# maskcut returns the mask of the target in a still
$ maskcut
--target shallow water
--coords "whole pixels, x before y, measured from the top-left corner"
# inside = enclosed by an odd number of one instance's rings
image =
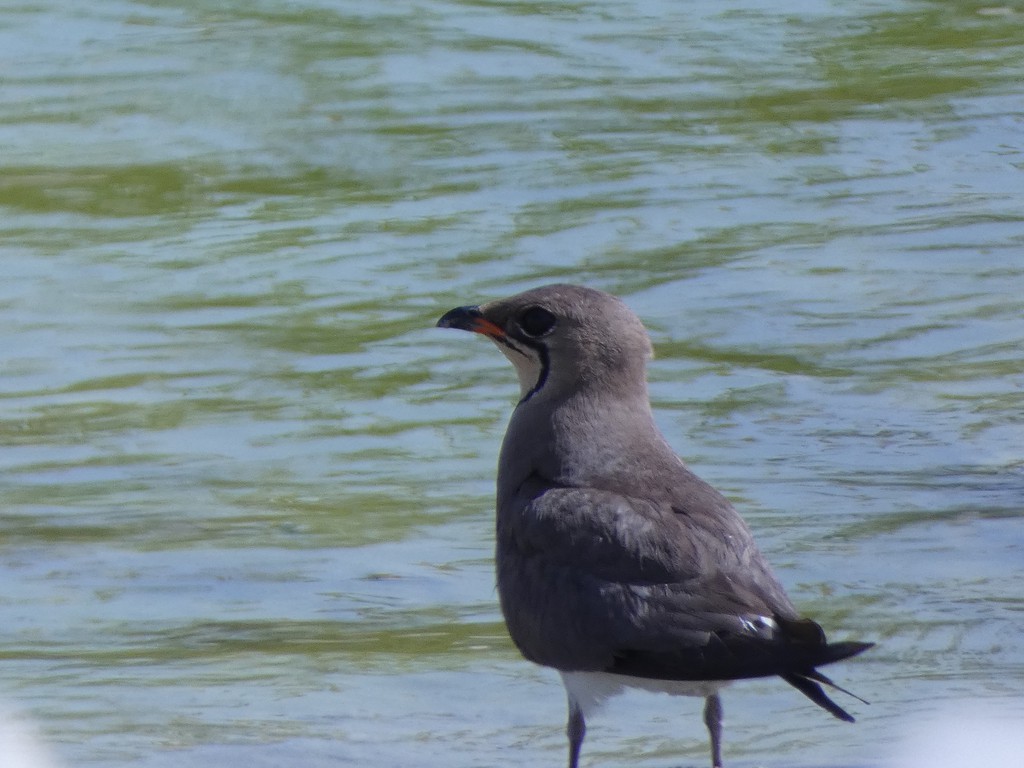
[[[980,699],[1024,718],[1023,324],[1024,14],[1018,7],[968,2],[778,3],[355,2],[49,2],[0,9],[5,85],[0,91],[0,321],[0,574],[0,696],[33,717],[66,766],[562,765],[564,698],[556,675],[521,662],[504,634],[493,591],[491,513],[495,456],[518,387],[506,362],[484,341],[431,327],[443,310],[558,279],[582,282],[622,295],[653,331],[652,392],[660,424],[681,455],[739,504],[798,604],[836,636],[878,640],[877,650],[831,671],[872,706],[847,700],[859,724],[836,723],[778,681],[742,682],[725,695],[727,764],[863,766],[883,761],[904,732],[904,713],[928,712],[953,699]],[[590,724],[585,765],[705,766],[707,759],[698,702],[635,694]]]

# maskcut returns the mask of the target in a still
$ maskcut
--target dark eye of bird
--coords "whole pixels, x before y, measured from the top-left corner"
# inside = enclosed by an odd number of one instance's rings
[[[544,308],[537,306],[527,308],[520,316],[519,324],[524,333],[528,336],[533,337],[540,337],[551,331],[556,322],[556,316]]]

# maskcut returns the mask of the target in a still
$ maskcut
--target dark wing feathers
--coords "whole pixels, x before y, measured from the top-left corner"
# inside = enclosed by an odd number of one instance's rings
[[[667,608],[674,600],[684,612],[760,616],[778,615],[795,620],[799,616],[759,551],[747,526],[723,497],[718,508],[697,514],[680,513],[678,506],[595,489],[546,487],[537,482],[525,490],[538,492],[511,500],[498,511],[499,550],[511,549],[540,559],[552,568],[565,568],[609,584],[668,587],[660,600]]]
[[[506,499],[498,514],[498,574],[503,607],[512,637],[528,659],[562,669],[590,669],[653,679],[676,680],[734,679],[778,675],[837,717],[850,717],[827,697],[817,682],[834,685],[813,668],[860,653],[871,645],[863,643],[828,644],[820,625],[800,618],[756,546],[748,529],[726,500],[701,481],[699,504],[662,503],[594,489],[559,488],[533,475],[514,499]],[[573,623],[547,621],[553,615],[574,617]]]

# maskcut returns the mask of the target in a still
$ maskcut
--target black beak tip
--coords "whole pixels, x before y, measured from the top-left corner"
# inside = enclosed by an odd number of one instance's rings
[[[474,323],[482,317],[479,307],[475,306],[464,306],[457,307],[445,313],[436,323],[436,327],[443,328],[452,328],[464,330],[472,330]]]

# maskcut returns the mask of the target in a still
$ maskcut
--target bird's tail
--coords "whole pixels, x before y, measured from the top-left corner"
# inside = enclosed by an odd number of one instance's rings
[[[802,670],[788,672],[781,675],[784,680],[796,688],[814,702],[837,718],[849,722],[854,722],[854,718],[828,697],[819,683],[823,683],[865,704],[870,703],[838,685],[812,666]],[[825,645],[820,648],[815,660],[815,666],[828,664],[857,655],[871,648],[875,644],[871,643],[850,641]]]
[[[814,667],[826,665],[855,656],[873,647],[875,643],[867,642],[846,641],[835,643],[828,643],[819,648],[815,656]],[[841,690],[830,681],[821,680],[827,684]]]

